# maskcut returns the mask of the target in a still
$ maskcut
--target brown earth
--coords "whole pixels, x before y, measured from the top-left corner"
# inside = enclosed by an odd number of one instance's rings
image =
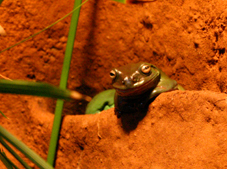
[[[153,2],[140,4],[122,4],[108,0],[90,0],[82,7],[80,16],[68,84],[68,88],[77,90],[92,97],[98,92],[111,87],[108,73],[111,68],[134,62],[143,61],[152,63],[160,68],[172,78],[176,80],[189,91],[181,92],[176,91],[162,94],[152,103],[147,114],[132,131],[128,132],[124,130],[130,123],[126,119],[123,123],[113,115],[113,108],[98,115],[75,115],[84,113],[85,102],[66,102],[64,112],[64,117],[58,154],[56,162],[56,168],[151,168],[227,168],[226,119],[226,86],[227,65],[226,48],[227,1],[219,0],[157,0]],[[23,79],[48,82],[55,85],[59,84],[61,70],[70,22],[70,16],[63,21],[41,34],[26,42],[0,54],[0,74],[12,79]],[[55,102],[50,99],[27,96],[1,95],[0,100],[0,109],[11,119],[7,120],[0,116],[1,125],[19,138],[46,159],[52,124]],[[0,8],[0,25],[6,30],[7,36],[0,36],[0,51],[46,27],[72,10],[73,0],[59,1],[4,0]]]

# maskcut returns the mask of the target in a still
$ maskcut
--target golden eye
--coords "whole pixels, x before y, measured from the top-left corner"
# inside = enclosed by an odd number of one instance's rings
[[[141,69],[142,72],[146,74],[150,73],[151,69],[152,68],[148,65],[143,65]]]
[[[113,70],[111,70],[110,73],[110,78],[113,79],[116,77],[116,72]]]

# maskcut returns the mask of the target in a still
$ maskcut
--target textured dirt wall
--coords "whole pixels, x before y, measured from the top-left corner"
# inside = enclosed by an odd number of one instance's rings
[[[154,109],[158,111],[167,108],[171,108],[170,112],[164,115],[169,117],[153,126],[149,139],[153,137],[152,133],[157,130],[160,135],[166,131],[170,141],[175,136],[183,140],[181,145],[179,142],[167,144],[167,140],[155,145],[159,146],[149,145],[158,152],[152,152],[153,161],[147,160],[148,165],[154,168],[166,168],[165,163],[171,167],[180,168],[187,165],[196,168],[207,168],[224,167],[225,163],[225,135],[225,120],[217,124],[218,128],[213,128],[211,123],[205,122],[203,117],[212,115],[217,108],[218,118],[225,118],[225,105],[221,108],[216,106],[217,96],[225,100],[227,71],[226,62],[226,43],[227,1],[219,0],[204,1],[200,0],[159,0],[149,3],[125,5],[108,0],[102,0],[96,1],[90,0],[82,7],[81,11],[69,78],[68,87],[92,96],[100,91],[111,87],[108,73],[111,68],[138,61],[146,61],[156,65],[188,90],[209,90],[218,93],[206,92],[191,94],[188,100],[182,100],[181,95],[168,93],[155,99]],[[0,54],[0,74],[12,79],[22,79],[49,82],[58,86],[70,22],[69,17],[43,33],[26,42]],[[6,120],[0,116],[0,123],[41,155],[46,158],[52,123],[55,102],[50,99],[22,96],[0,95],[0,108],[11,120]],[[24,0],[5,0],[0,7],[0,25],[6,30],[7,36],[0,36],[0,50],[5,48],[35,33],[63,16],[71,10],[74,2],[70,0],[64,1],[54,1],[42,0],[38,1]],[[139,142],[139,138],[133,143],[133,136],[123,135],[115,137],[111,135],[105,136],[108,141],[115,139],[116,154],[119,155],[121,145],[126,146],[123,150],[134,155],[127,161],[125,157],[120,157],[116,160],[112,158],[106,159],[102,157],[102,148],[95,150],[93,155],[81,154],[82,150],[86,150],[84,145],[75,146],[75,150],[71,152],[61,148],[58,155],[57,168],[76,166],[80,164],[81,168],[85,168],[91,164],[108,168],[107,164],[124,167],[141,166],[142,150],[138,156],[131,150],[141,149],[142,145],[134,146]],[[94,120],[99,116],[66,116],[63,125],[67,129],[69,123],[78,127],[82,124],[76,120],[89,121],[89,125],[94,125],[90,119]],[[86,103],[82,102],[71,102],[66,104],[63,114],[82,114]],[[178,118],[174,119],[172,115],[180,112],[189,112],[193,118],[188,122]],[[114,122],[119,132],[123,134],[111,109],[107,115],[108,123]],[[216,100],[210,102],[214,107],[210,105],[198,114],[202,118],[197,118],[196,110],[207,104],[206,98],[216,98]],[[145,133],[151,129],[149,122],[144,130],[132,131],[136,133],[141,131],[142,141],[145,137]],[[83,129],[86,134],[76,135],[73,143],[80,144],[80,137],[89,133]],[[75,133],[72,128],[70,134],[65,136],[68,144]],[[180,103],[172,105],[170,100],[165,100],[166,95],[170,99],[177,99]],[[96,160],[96,156],[102,158],[103,162],[89,163],[89,160]],[[92,141],[101,142],[96,136],[85,142],[90,144]],[[176,153],[177,147],[171,148],[167,145],[180,146],[181,151]],[[203,144],[210,144],[215,147],[200,148]],[[106,130],[106,126],[101,124],[100,131]],[[69,122],[69,118],[75,119],[75,123]],[[181,153],[189,156],[180,157]],[[152,121],[152,117],[148,116],[146,118]],[[159,107],[159,102],[162,102],[162,107]],[[172,126],[168,125],[172,119]],[[193,131],[200,139],[193,135]],[[200,157],[200,161],[193,157]],[[69,148],[75,145],[70,143]],[[120,163],[121,158],[126,160]],[[134,162],[135,158],[141,160]],[[192,103],[190,99],[196,99]],[[198,133],[203,129],[204,133]],[[163,131],[159,130],[161,125]],[[180,134],[176,135],[178,129]],[[176,162],[181,160],[182,164]],[[203,99],[198,103],[199,98]],[[187,108],[190,104],[191,109]],[[221,135],[217,134],[220,130]],[[131,144],[131,148],[127,148]]]
[[[225,74],[225,59],[226,29],[225,31],[227,13],[226,8],[227,2],[223,1],[212,1],[206,2],[197,0],[193,1],[166,1],[162,0],[149,3],[129,5],[122,4],[111,1],[90,1],[82,7],[77,36],[74,47],[74,52],[69,83],[69,88],[83,87],[86,93],[86,86],[96,91],[99,91],[110,86],[110,80],[107,80],[107,72],[112,68],[133,62],[137,62],[142,60],[153,63],[162,69],[189,89],[207,89],[215,91],[226,91],[221,86],[223,79],[217,75]],[[49,82],[57,85],[59,83],[60,71],[62,64],[70,20],[70,16],[68,18],[41,34],[31,40],[8,51],[1,54],[1,73],[11,78],[30,79]],[[1,7],[1,25],[6,29],[7,36],[0,38],[1,50],[34,33],[60,18],[72,9],[73,1],[37,2],[27,0],[23,1],[16,1],[6,0]]]
[[[79,168],[83,169],[90,168],[150,168],[155,169],[178,168],[194,168],[198,169],[203,168],[211,169],[216,168],[225,168],[227,165],[227,144],[226,142],[227,136],[226,132],[227,128],[227,106],[226,102],[227,98],[226,94],[217,93],[208,91],[175,91],[164,93],[157,97],[151,104],[145,117],[138,121],[129,116],[124,116],[120,120],[115,116],[113,109],[106,110],[99,114],[93,115],[72,115],[64,117],[59,144],[59,149],[56,162],[56,168],[66,168],[64,169]],[[13,119],[14,125],[11,124],[12,121],[4,121],[2,126],[8,126],[8,129],[18,136],[32,148],[43,156],[47,153],[47,149],[51,125],[53,120],[53,115],[44,111],[39,111],[41,103],[40,100],[35,100],[40,103],[29,105],[31,112],[26,118]]]
[[[191,91],[181,92],[183,91],[173,91],[175,92],[164,93],[159,96],[150,106],[146,116],[140,121],[130,120],[128,116],[125,116],[121,119],[117,119],[112,108],[99,114],[85,117],[81,116],[69,116],[65,117],[61,134],[60,149],[65,153],[59,152],[57,162],[58,166],[65,166],[65,162],[76,168],[131,168],[136,169],[140,168],[163,169],[185,168],[184,169],[194,168],[198,169],[205,168],[209,169],[214,168],[225,168],[227,165],[227,144],[226,142],[227,136],[226,132],[227,128],[227,117],[226,94],[221,94],[205,91],[201,92]],[[136,129],[133,128],[137,124]]]

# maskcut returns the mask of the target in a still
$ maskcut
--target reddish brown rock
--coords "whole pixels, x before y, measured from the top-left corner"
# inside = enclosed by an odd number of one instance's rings
[[[114,113],[113,109],[108,110],[96,115],[76,116],[66,116],[64,119],[61,133],[60,146],[60,151],[57,160],[57,168],[65,167],[65,163],[70,164],[71,167],[88,168],[150,168],[154,169],[177,168],[225,168],[227,165],[227,113],[227,95],[204,91],[188,91],[184,92],[180,91],[173,91],[175,92],[164,93],[157,97],[157,99],[149,106],[149,110],[144,118],[140,121],[123,119],[117,119]],[[138,126],[128,127],[130,122],[136,124],[138,121]]]

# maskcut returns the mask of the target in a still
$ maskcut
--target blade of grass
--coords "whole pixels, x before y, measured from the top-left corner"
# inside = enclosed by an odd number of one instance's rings
[[[7,118],[7,115],[6,117],[2,111],[0,111],[0,114],[4,115],[2,116],[6,118]]]
[[[126,0],[114,0],[114,1],[126,4]]]
[[[0,138],[1,136],[6,140],[12,145],[20,151],[28,158],[40,168],[43,169],[53,169],[53,167],[49,164],[37,154],[28,147],[22,142],[15,137],[5,129],[1,126],[0,127]]]
[[[6,167],[8,169],[19,169],[16,165],[11,162],[6,155],[1,149],[0,152],[0,159]]]
[[[56,24],[64,19],[70,15],[75,11],[78,9],[87,2],[89,1],[87,0],[85,0],[85,1],[78,6],[77,6],[70,12],[63,17],[58,20],[50,25],[46,27],[40,31],[28,37],[13,45],[4,49],[1,51],[0,52],[1,53],[6,51],[26,41],[43,32]],[[0,2],[2,1],[4,0],[0,0]]]
[[[76,33],[79,17],[80,11],[80,7],[78,10],[73,13],[72,17],[69,31],[67,44],[65,54],[62,71],[60,83],[60,88],[65,89],[67,85],[67,83],[69,71],[71,60],[74,43]],[[54,163],[56,152],[57,145],[58,139],[61,123],[62,113],[64,102],[63,100],[57,100],[55,112],[55,116],[53,125],[50,143],[49,147],[47,160],[49,164],[54,165]],[[74,8],[77,8],[77,6],[81,6],[81,4],[82,0],[75,0],[74,4]]]
[[[3,146],[18,160],[26,169],[32,169],[18,154],[4,141],[0,136],[0,141]]]
[[[9,80],[0,79],[0,93],[22,94],[27,95],[32,95],[36,96],[49,97],[53,98],[69,100],[70,99],[77,99],[79,100],[84,99],[88,101],[91,99],[89,96],[83,95],[78,92],[74,91],[71,91],[66,89],[62,89],[52,85],[46,83],[38,82],[27,81],[19,80],[13,80],[9,81]]]
[[[3,1],[4,0],[0,0],[0,6],[1,4]]]

